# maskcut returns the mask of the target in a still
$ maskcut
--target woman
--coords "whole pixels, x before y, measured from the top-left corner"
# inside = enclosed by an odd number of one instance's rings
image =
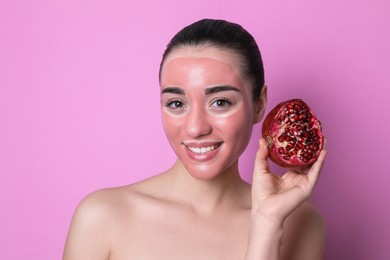
[[[64,259],[216,259],[248,259],[265,260],[288,259],[310,260],[321,259],[325,234],[323,222],[316,210],[304,201],[310,196],[319,175],[325,156],[325,149],[315,164],[303,174],[290,170],[281,177],[269,172],[267,160],[268,152],[264,139],[260,139],[258,152],[256,156],[252,186],[241,180],[238,169],[238,160],[250,140],[253,126],[261,120],[265,112],[267,90],[264,84],[264,73],[260,52],[252,36],[239,25],[221,20],[201,20],[181,30],[170,42],[163,56],[160,68],[160,82],[162,122],[168,139],[177,156],[177,161],[172,167],[163,173],[138,183],[122,187],[97,191],[83,200],[75,212],[65,248]]]

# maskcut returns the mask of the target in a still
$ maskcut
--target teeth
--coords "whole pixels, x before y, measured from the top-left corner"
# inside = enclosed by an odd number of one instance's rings
[[[219,145],[212,145],[214,146],[202,147],[203,148],[195,147],[188,147],[189,150],[195,153],[200,154],[201,154],[215,150],[218,146]]]

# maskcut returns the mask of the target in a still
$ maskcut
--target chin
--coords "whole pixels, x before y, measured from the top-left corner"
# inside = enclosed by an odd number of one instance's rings
[[[184,166],[188,172],[188,174],[192,176],[194,178],[200,180],[210,180],[215,178],[225,173],[231,166],[223,167],[215,167],[215,165],[209,165],[206,163],[201,163],[196,165],[192,164],[188,165],[190,164],[185,163]]]

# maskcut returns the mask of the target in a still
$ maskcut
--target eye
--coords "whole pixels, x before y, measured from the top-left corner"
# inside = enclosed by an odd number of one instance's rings
[[[226,99],[217,99],[212,102],[212,106],[222,108],[230,106],[233,103],[230,100]]]
[[[172,101],[168,101],[165,105],[165,106],[170,108],[173,109],[179,109],[183,107],[184,105],[184,103],[178,100],[174,100]]]

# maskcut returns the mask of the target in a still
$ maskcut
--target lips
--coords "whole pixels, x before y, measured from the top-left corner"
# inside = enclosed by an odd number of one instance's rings
[[[208,161],[212,159],[216,156],[218,152],[218,148],[220,147],[222,143],[210,143],[206,144],[206,143],[201,144],[197,143],[195,144],[183,144],[185,145],[188,156],[193,160],[201,162]]]
[[[220,144],[217,144],[213,145],[205,147],[193,147],[187,146],[188,149],[192,152],[198,154],[203,154],[214,150],[218,148]]]

